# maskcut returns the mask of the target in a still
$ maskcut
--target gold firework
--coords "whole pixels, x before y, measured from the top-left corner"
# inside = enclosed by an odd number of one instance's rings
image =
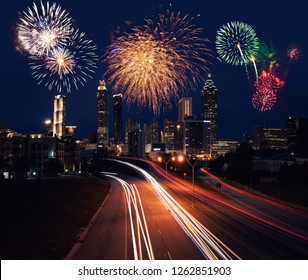
[[[187,15],[182,17],[180,13],[168,12],[165,14],[160,14],[158,21],[146,20],[145,26],[138,26],[132,29],[130,33],[126,33],[114,41],[107,49],[104,60],[108,66],[106,73],[108,77],[108,82],[114,86],[114,90],[122,92],[128,104],[135,103],[141,106],[149,106],[155,113],[159,113],[162,107],[170,105],[172,98],[176,99],[178,96],[189,88],[195,88],[198,82],[203,80],[203,75],[207,70],[209,51],[207,47],[208,40],[201,37],[202,29],[192,24],[193,19]]]

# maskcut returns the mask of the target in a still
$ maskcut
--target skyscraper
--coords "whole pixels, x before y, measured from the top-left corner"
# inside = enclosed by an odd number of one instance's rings
[[[63,95],[56,95],[54,98],[54,110],[53,129],[53,135],[58,137],[59,138],[65,137],[66,121],[66,103],[65,96]]]
[[[126,144],[130,143],[128,141],[128,137],[129,133],[133,131],[141,129],[140,128],[140,124],[135,122],[129,118],[128,118],[126,122],[125,123],[125,142]]]
[[[179,152],[183,152],[184,138],[183,140],[184,134],[184,123],[181,121],[177,122],[175,122],[174,127],[174,150]]]
[[[115,94],[113,95],[114,109],[114,143],[117,144],[121,144],[122,142],[122,94]]]
[[[108,118],[109,113],[108,104],[108,92],[106,86],[106,84],[104,80],[100,80],[97,92],[97,147],[100,148],[106,147],[109,139]]]
[[[150,142],[151,144],[155,143],[159,143],[160,142],[159,139],[159,126],[158,119],[157,121],[154,117],[150,123],[150,130],[151,142]]]
[[[211,124],[209,120],[197,120],[192,117],[188,118],[184,121],[184,138],[183,136],[184,143],[183,148],[184,146],[184,153],[189,156],[199,158],[204,157],[209,158],[211,155],[211,130],[210,126]]]
[[[169,117],[164,120],[164,140],[165,146],[168,151],[173,151],[174,149],[174,121],[173,119]]]
[[[218,90],[217,89],[212,79],[211,74],[208,74],[208,77],[202,91],[202,113],[203,119],[211,121],[211,139],[213,140],[217,139],[217,116],[218,112],[217,95]]]
[[[178,105],[178,121],[181,122],[181,121],[183,122],[185,117],[189,117],[192,116],[192,97],[183,97],[179,100]]]

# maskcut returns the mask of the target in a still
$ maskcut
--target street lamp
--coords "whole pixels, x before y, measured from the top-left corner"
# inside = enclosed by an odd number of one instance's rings
[[[179,155],[177,159],[178,159],[179,162],[183,162],[184,160],[185,159],[191,167],[192,169],[192,186],[193,184],[192,189],[193,203],[194,205],[195,199],[194,189],[195,181],[195,166],[197,162],[196,162],[193,164],[185,157],[183,155]]]
[[[167,176],[168,164],[171,160],[174,161],[175,161],[175,157],[173,156],[167,161],[165,161],[162,157],[158,157],[158,161],[161,162],[163,161],[165,164],[166,170],[166,174]]]

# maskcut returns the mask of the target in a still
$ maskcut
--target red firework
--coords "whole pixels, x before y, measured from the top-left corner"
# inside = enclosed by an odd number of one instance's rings
[[[301,51],[300,47],[294,44],[293,44],[289,46],[287,50],[287,55],[289,59],[289,62],[293,62],[297,61],[300,57],[301,55]]]
[[[275,104],[277,100],[277,96],[276,94],[278,90],[279,89],[284,86],[284,81],[281,80],[277,77],[271,73],[264,71],[263,71],[254,85],[256,90],[255,94],[253,95],[252,102],[253,107],[260,111],[267,111],[271,109]]]
[[[252,104],[254,108],[262,112],[270,110],[275,104],[277,100],[277,98],[276,94],[272,91],[268,90],[269,91],[256,91],[252,98]]]

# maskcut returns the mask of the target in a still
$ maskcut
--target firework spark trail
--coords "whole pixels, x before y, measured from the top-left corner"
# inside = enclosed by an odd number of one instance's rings
[[[216,42],[216,48],[217,52],[221,59],[228,63],[232,65],[244,65],[249,82],[250,80],[249,72],[247,66],[252,57],[255,57],[259,46],[259,41],[257,37],[255,32],[252,27],[245,23],[237,21],[232,21],[223,26],[217,31]],[[256,81],[258,78],[258,76],[256,68],[256,64],[253,62],[256,74]]]
[[[218,30],[216,38],[216,48],[219,55],[223,60],[230,64],[235,65],[244,65],[248,63],[251,57],[255,57],[259,46],[259,41],[255,32],[252,27],[245,23],[237,21],[233,21],[224,25]]]
[[[256,78],[256,81],[258,81],[258,72],[256,64],[255,60],[256,61],[255,57],[251,57],[250,60],[252,63],[254,67],[255,74]]]
[[[70,18],[68,13],[55,3],[51,5],[47,2],[45,7],[41,1],[39,6],[34,3],[32,8],[28,7],[28,9],[22,13],[17,24],[16,30],[17,40],[17,48],[22,51],[30,55],[35,55],[41,57],[48,54],[54,47],[65,46],[67,39],[70,37],[72,29],[72,19]]]
[[[72,85],[77,89],[79,84],[84,85],[87,79],[92,77],[92,75],[97,67],[98,57],[95,52],[96,48],[92,43],[92,41],[84,38],[85,34],[76,29],[73,33],[70,39],[64,47],[59,47],[52,49],[46,57],[42,58],[35,56],[30,56],[30,67],[33,71],[32,74],[39,82],[39,84],[44,83],[49,90],[55,89],[60,92],[66,91],[70,93]]]
[[[107,66],[106,76],[108,76],[108,82],[113,85],[115,91],[121,91],[128,104],[136,103],[140,106],[149,106],[155,113],[159,113],[162,107],[171,105],[171,99],[176,99],[178,95],[188,89],[195,88],[196,84],[203,80],[203,75],[207,70],[207,66],[208,62],[206,57],[210,56],[210,52],[207,47],[208,39],[201,37],[202,28],[198,28],[191,22],[194,20],[187,15],[183,16],[179,13],[167,11],[167,14],[160,14],[157,20],[146,19],[144,25],[135,27],[128,33],[126,33],[115,40],[107,49],[103,59]]]

